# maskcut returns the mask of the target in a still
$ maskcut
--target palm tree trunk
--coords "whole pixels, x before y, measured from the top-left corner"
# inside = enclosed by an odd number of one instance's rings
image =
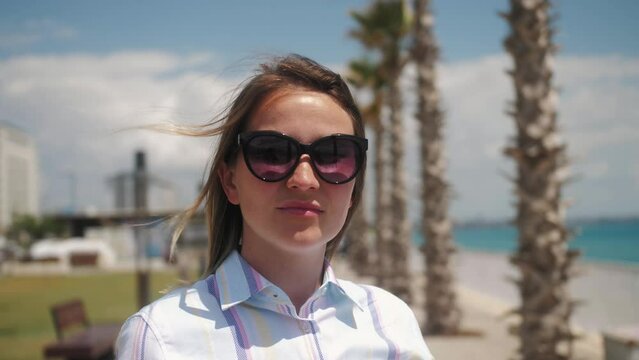
[[[391,125],[391,167],[392,183],[391,198],[394,241],[388,250],[392,263],[392,282],[389,287],[390,291],[408,303],[412,303],[412,297],[410,285],[411,281],[409,263],[411,232],[410,220],[407,215],[406,186],[404,162],[404,130],[402,114],[402,96],[399,84],[399,78],[401,74],[401,65],[390,69],[388,95]]]
[[[377,285],[386,289],[390,287],[392,278],[389,273],[392,271],[392,259],[389,253],[393,240],[393,236],[391,208],[391,198],[389,190],[389,181],[388,176],[389,158],[387,148],[386,133],[388,133],[380,119],[377,126],[375,126],[375,163],[376,185],[375,203],[376,213],[376,237],[375,241],[377,258],[376,259],[376,269],[375,274]]]
[[[402,40],[410,30],[410,19],[407,15],[404,0],[394,0],[390,1],[375,1],[363,12],[353,12],[352,15],[360,26],[350,34],[360,40],[367,49],[376,51],[379,56],[379,81],[375,87],[385,92],[384,100],[390,111],[390,127],[391,183],[392,188],[389,200],[385,198],[386,191],[379,191],[378,215],[378,234],[379,256],[378,279],[381,285],[407,301],[411,302],[409,265],[408,260],[410,241],[410,225],[406,209],[406,189],[404,168],[403,131],[401,108],[402,104],[399,83],[399,76],[406,60],[405,51]],[[380,155],[380,170],[377,175],[383,186],[387,180],[383,166],[386,163]],[[383,135],[376,140],[383,139]]]
[[[516,97],[512,114],[518,131],[512,145],[505,150],[506,154],[514,159],[517,166],[516,191],[518,198],[516,224],[518,228],[518,248],[510,261],[519,269],[521,276],[517,283],[522,303],[520,308],[516,310],[521,316],[521,322],[516,330],[521,342],[519,351],[523,359],[569,359],[572,355],[572,334],[569,322],[575,303],[568,294],[568,282],[571,276],[570,268],[579,252],[567,249],[569,233],[564,223],[564,205],[561,200],[561,188],[566,179],[567,156],[565,146],[558,135],[555,105],[556,93],[552,84],[553,71],[549,61],[556,48],[553,43],[549,12],[550,4],[548,0],[510,0],[510,13],[503,14],[512,31],[503,44],[514,60],[514,68],[511,74],[515,85]]]
[[[452,236],[452,222],[448,216],[449,194],[449,186],[445,178],[446,165],[444,155],[444,144],[442,131],[443,123],[443,116],[439,106],[439,93],[436,87],[436,77],[435,66],[438,55],[438,50],[432,29],[433,18],[429,6],[429,0],[415,0],[415,42],[412,54],[416,64],[417,74],[418,102],[416,116],[420,126],[422,169],[422,233],[426,239],[422,249],[425,259],[425,269],[427,278],[425,311],[426,317],[426,332],[433,334],[453,334],[458,332],[461,320],[461,311],[457,303],[451,259],[455,249]]]
[[[348,230],[348,239],[349,241],[347,254],[350,263],[352,267],[360,276],[369,275],[370,269],[369,237],[368,224],[365,211],[365,197],[363,196],[359,205],[354,214]]]

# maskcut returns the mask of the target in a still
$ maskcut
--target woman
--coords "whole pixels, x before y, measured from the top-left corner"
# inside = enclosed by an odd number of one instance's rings
[[[204,201],[209,226],[209,262],[206,277],[187,288],[176,290],[140,310],[125,322],[116,345],[116,355],[120,359],[431,359],[414,316],[406,304],[384,290],[336,279],[329,262],[362,195],[367,147],[362,120],[346,85],[339,75],[304,57],[293,55],[262,65],[260,72],[244,85],[225,116],[190,135],[220,135],[220,142],[206,183],[197,200],[187,212],[173,239],[173,245],[188,219]]]

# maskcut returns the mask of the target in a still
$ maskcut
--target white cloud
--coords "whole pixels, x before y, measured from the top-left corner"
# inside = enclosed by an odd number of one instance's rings
[[[33,33],[45,35],[55,39],[66,39],[75,37],[78,33],[73,28],[69,26],[52,19],[48,18],[41,18],[39,19],[32,19],[28,20],[23,24],[26,30]]]
[[[42,39],[42,34],[30,34],[26,33],[20,34],[15,33],[13,34],[0,34],[0,48],[11,48],[23,46],[30,45],[37,42]]]
[[[613,84],[639,77],[639,63],[636,58],[625,57],[618,55],[603,55],[601,56],[592,56],[580,57],[574,56],[564,57],[560,57],[555,61],[556,65],[557,82],[561,86],[571,87],[574,85],[582,85],[587,82],[594,85]]]
[[[631,177],[625,174],[639,156],[639,76],[639,58],[624,58],[616,56],[561,58],[555,60],[556,86],[560,88],[558,106],[558,119],[561,135],[568,145],[568,154],[572,160],[572,173],[577,176],[577,182],[566,187],[566,197],[576,201],[569,214],[577,216],[590,216],[624,214],[639,214],[639,198]],[[509,59],[503,54],[451,64],[440,64],[438,76],[445,114],[445,133],[449,168],[448,177],[452,183],[455,196],[452,205],[452,213],[459,218],[501,218],[514,216],[512,184],[506,179],[515,175],[513,162],[501,154],[515,132],[513,120],[504,113],[514,96],[512,81],[504,72],[511,67]],[[413,192],[419,193],[417,128],[412,117],[415,99],[409,99],[405,110],[410,179]],[[410,69],[405,75],[410,80],[414,70]],[[418,205],[415,201],[411,207],[417,212]],[[405,85],[405,91],[410,94],[410,87]]]
[[[34,135],[40,148],[46,208],[59,208],[68,204],[69,172],[75,173],[78,181],[78,198],[103,208],[110,205],[112,196],[104,182],[110,175],[133,168],[133,152],[140,147],[148,150],[150,171],[176,183],[182,204],[191,199],[212,150],[211,139],[192,139],[139,130],[113,132],[126,127],[166,121],[201,123],[209,119],[228,99],[228,92],[242,79],[212,76],[221,72],[212,65],[216,57],[209,53],[178,55],[172,53],[150,52],[121,52],[100,56],[85,54],[13,57],[0,61],[0,119],[12,122]],[[639,58],[605,57],[559,57],[555,63],[559,96],[559,124],[573,162],[573,172],[580,179],[567,187],[566,196],[576,203],[568,214],[575,215],[639,214],[638,178],[636,160],[639,154],[639,79]],[[502,150],[514,132],[513,120],[504,114],[508,103],[514,98],[511,80],[505,73],[511,63],[506,56],[496,55],[470,61],[440,65],[439,74],[446,123],[445,132],[449,171],[447,176],[453,186],[452,212],[458,218],[502,218],[514,216],[512,186],[505,177],[514,174],[514,164],[502,155]],[[417,125],[413,119],[414,90],[410,68],[403,80],[405,95],[407,185],[411,192],[410,199],[419,199],[419,173]],[[417,217],[419,204],[413,200],[410,213]]]
[[[210,118],[233,82],[189,70],[194,66],[211,67],[212,54],[199,54],[183,56],[159,52],[125,52],[102,56],[87,55],[31,56],[11,58],[0,62],[0,118],[13,123],[26,130],[36,138],[40,150],[45,188],[45,208],[59,208],[67,205],[70,197],[68,189],[69,173],[75,172],[78,183],[78,198],[102,208],[110,206],[112,197],[105,185],[106,179],[120,171],[130,171],[133,166],[133,153],[137,148],[147,149],[150,170],[175,183],[180,191],[181,204],[191,199],[211,151],[211,139],[198,139],[166,135],[144,130],[116,131],[129,127],[173,121],[180,123],[204,122]]]
[[[74,38],[78,35],[76,30],[69,26],[48,18],[43,18],[39,19],[31,19],[26,21],[16,28],[17,32],[0,34],[0,48],[12,48],[28,46],[40,42],[50,40],[65,40]]]

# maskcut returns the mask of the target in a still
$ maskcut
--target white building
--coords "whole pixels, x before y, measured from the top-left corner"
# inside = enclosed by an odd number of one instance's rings
[[[11,225],[14,215],[29,214],[38,216],[40,211],[39,204],[39,172],[37,150],[33,139],[22,131],[9,125],[0,123],[0,231],[4,231]]]

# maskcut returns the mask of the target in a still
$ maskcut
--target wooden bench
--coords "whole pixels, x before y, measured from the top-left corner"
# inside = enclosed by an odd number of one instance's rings
[[[51,306],[51,312],[57,337],[57,342],[48,344],[44,348],[44,358],[50,358],[54,357],[61,358],[65,358],[69,360],[92,359],[109,359],[113,357],[113,352],[114,344],[120,329],[120,324],[111,324],[91,325],[88,320],[82,301],[77,299]]]
[[[87,267],[94,267],[98,265],[99,254],[94,252],[71,252],[69,259],[70,265],[73,267],[78,267],[82,266]]]

